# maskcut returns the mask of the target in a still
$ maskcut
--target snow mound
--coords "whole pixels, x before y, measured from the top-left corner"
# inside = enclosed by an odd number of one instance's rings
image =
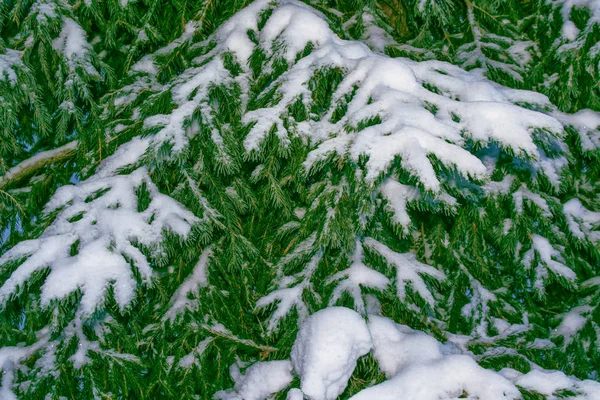
[[[413,330],[406,326],[396,324],[391,319],[383,317],[370,315],[368,326],[372,336],[373,342],[373,353],[378,363],[381,370],[389,377],[395,376],[399,371],[416,363],[433,361],[442,358],[441,344],[436,340],[427,334]]]
[[[521,395],[518,389],[510,382],[499,374],[482,368],[470,356],[462,355],[451,355],[441,359],[419,364],[411,365],[393,378],[378,385],[365,389],[350,399],[355,400],[396,400],[400,398],[404,400],[435,400],[460,398],[494,400],[520,399]]]
[[[302,392],[309,400],[330,400],[335,399],[343,392],[354,369],[358,358],[368,353],[372,347],[372,340],[366,323],[358,313],[347,308],[339,307],[332,307],[321,310],[310,316],[300,329],[292,350],[291,358],[295,371],[300,375]]]
[[[216,393],[213,399],[230,400],[236,400],[240,399],[247,400],[260,400],[268,398],[272,394],[281,391],[289,385],[293,378],[291,373],[292,367],[290,361],[286,360],[282,361],[258,362],[247,368],[245,375],[241,374],[237,365],[232,365],[231,375],[235,382],[235,390],[221,391]]]

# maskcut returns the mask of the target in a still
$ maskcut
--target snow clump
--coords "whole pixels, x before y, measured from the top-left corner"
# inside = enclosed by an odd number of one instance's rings
[[[319,311],[309,317],[300,330],[293,347],[291,357],[294,368],[301,378],[301,390],[309,400],[334,400],[343,392],[356,365],[358,358],[368,353],[372,347],[371,335],[366,323],[361,315],[354,311],[343,307],[331,307]]]

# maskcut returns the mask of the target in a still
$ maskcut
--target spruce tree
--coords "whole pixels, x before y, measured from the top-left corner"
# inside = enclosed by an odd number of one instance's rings
[[[599,0],[197,0],[4,0],[0,10],[0,399],[377,399],[597,399],[600,395],[600,6]]]

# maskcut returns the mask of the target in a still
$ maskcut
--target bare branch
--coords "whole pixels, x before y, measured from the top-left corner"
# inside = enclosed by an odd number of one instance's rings
[[[10,182],[20,179],[51,163],[58,161],[71,156],[77,147],[78,141],[75,140],[55,149],[50,150],[39,153],[32,157],[23,161],[9,170],[4,176],[0,177],[0,188],[5,186]]]

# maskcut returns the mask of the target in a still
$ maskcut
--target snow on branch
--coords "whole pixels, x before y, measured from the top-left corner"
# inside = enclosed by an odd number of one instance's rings
[[[53,299],[62,299],[78,289],[82,291],[81,308],[84,314],[90,314],[104,301],[108,286],[112,285],[116,301],[122,309],[129,305],[135,295],[136,281],[130,268],[134,266],[145,284],[149,284],[152,273],[150,264],[139,246],[150,248],[159,256],[163,231],[170,230],[181,236],[186,236],[198,218],[169,196],[161,194],[149,178],[147,170],[142,167],[127,175],[114,175],[109,172],[111,168],[122,163],[118,159],[125,155],[119,152],[107,160],[98,173],[80,184],[61,187],[46,206],[46,213],[58,212],[55,219],[39,238],[21,242],[0,257],[0,265],[28,257],[0,287],[0,304],[4,304],[35,272],[49,268],[50,272],[41,290],[41,303],[47,307]],[[148,197],[141,201],[140,196]]]
[[[579,199],[571,199],[563,205],[563,212],[567,220],[569,229],[574,236],[580,239],[584,239],[587,238],[593,242],[600,242],[600,212],[594,212],[589,210],[582,205]]]
[[[388,263],[396,268],[396,280],[397,294],[401,301],[405,301],[406,297],[406,286],[409,282],[412,289],[424,300],[430,305],[434,306],[434,297],[421,276],[423,274],[427,275],[438,280],[445,280],[445,274],[433,267],[422,263],[417,260],[415,255],[411,253],[397,253],[385,245],[372,238],[366,238],[363,243],[374,250],[385,259]]]
[[[300,377],[302,391],[308,399],[333,400],[343,393],[356,366],[358,358],[368,353],[373,346],[371,335],[365,322],[361,315],[347,308],[341,307],[331,307],[319,311],[310,316],[300,329],[292,349],[291,358],[293,367]]]
[[[572,282],[577,279],[577,275],[570,267],[566,265],[560,251],[554,248],[548,239],[539,235],[535,234],[532,237],[532,247],[524,254],[522,262],[527,268],[534,268],[535,279],[534,286],[540,293],[544,293],[544,289],[548,282],[549,270],[558,277],[562,278],[568,282]]]
[[[207,285],[208,284],[207,273],[208,264],[212,255],[212,249],[210,245],[202,253],[197,263],[190,274],[178,288],[172,297],[170,302],[171,306],[163,318],[163,321],[169,319],[172,323],[177,315],[182,312],[184,308],[193,309],[197,308],[197,300],[193,301],[188,299],[188,295],[193,294],[197,294],[198,289]]]
[[[30,158],[25,160],[13,167],[0,177],[0,187],[1,187],[12,181],[18,180],[36,171],[40,168],[64,158],[68,157],[74,153],[78,143],[76,140],[54,149],[42,152],[41,152]]]
[[[223,145],[223,140],[218,130],[214,126],[215,115],[210,103],[209,95],[211,88],[217,85],[231,86],[234,80],[230,72],[225,68],[222,56],[229,52],[235,53],[239,61],[245,65],[254,47],[247,34],[249,30],[257,30],[259,14],[269,3],[264,0],[260,0],[253,3],[226,22],[207,41],[192,45],[197,47],[211,43],[218,43],[215,47],[193,60],[192,65],[167,85],[159,84],[156,79],[157,69],[154,59],[158,56],[167,54],[174,51],[184,43],[191,42],[197,29],[202,25],[192,21],[186,25],[186,29],[180,38],[151,55],[146,56],[132,67],[132,72],[138,76],[135,82],[123,88],[114,101],[115,106],[125,107],[135,100],[139,93],[149,89],[156,92],[170,91],[176,107],[170,114],[151,115],[143,121],[144,128],[155,131],[152,141],[155,148],[165,143],[171,144],[173,153],[180,153],[189,141],[189,126],[193,115],[197,113],[202,119],[203,123],[211,127],[212,140],[220,149]],[[243,86],[247,88],[249,83],[245,82]]]
[[[339,281],[329,301],[330,306],[334,305],[341,297],[346,292],[352,296],[355,308],[359,313],[364,314],[366,310],[364,301],[362,297],[361,286],[380,290],[384,290],[389,285],[390,281],[386,276],[379,272],[366,266],[363,262],[363,246],[361,242],[357,240],[356,244],[356,248],[352,258],[352,262],[349,268],[339,272],[329,278],[328,283]]]
[[[0,389],[0,398],[5,399],[18,399],[11,388],[14,378],[15,369],[18,369],[22,360],[26,359],[48,344],[50,337],[50,333],[48,328],[45,328],[37,333],[37,341],[30,345],[26,346],[15,346],[17,347],[8,346],[0,348],[0,373],[2,377]]]
[[[80,68],[86,72],[90,76],[100,77],[99,73],[92,63],[90,53],[92,46],[86,41],[86,33],[77,22],[70,18],[62,16],[62,29],[58,37],[53,41],[52,45],[55,50],[61,52],[65,59],[71,74],[76,75],[76,69]]]
[[[333,400],[343,393],[347,386],[360,358],[370,354],[376,361],[381,372],[385,373],[387,380],[356,393],[351,399],[356,400],[386,399],[393,400],[400,398],[430,400],[446,398],[467,398],[493,400],[514,400],[522,398],[521,388],[553,398],[561,397],[559,393],[568,391],[583,398],[592,398],[600,389],[600,384],[592,380],[580,380],[558,371],[549,371],[531,363],[529,372],[525,373],[509,368],[497,371],[480,367],[471,353],[451,341],[443,344],[431,336],[378,315],[368,315],[368,321],[352,310],[342,307],[329,307],[314,313],[302,325],[292,348],[291,361],[283,360],[255,363],[248,367],[244,376],[239,370],[249,364],[238,360],[230,369],[235,388],[218,392],[215,398],[229,400],[266,398],[285,389],[292,381],[293,372],[300,378],[300,388],[290,389],[287,399]]]
[[[17,70],[25,70],[26,68],[21,59],[22,55],[21,51],[11,49],[7,49],[4,53],[0,54],[0,81],[4,81],[8,80],[11,86],[15,86],[17,83]]]
[[[586,25],[585,30],[589,32],[594,24],[600,24],[600,0],[547,0],[555,7],[559,7],[563,21],[561,33],[564,39],[571,41],[575,41],[580,34],[580,30],[571,19],[571,13],[575,7],[587,8],[590,12],[590,17]]]
[[[381,186],[380,191],[383,196],[387,201],[387,209],[392,212],[393,221],[401,227],[405,235],[409,233],[409,228],[412,222],[410,216],[407,211],[407,206],[410,201],[418,200],[421,196],[419,190],[411,186],[401,184],[397,181],[389,177]]]
[[[259,308],[267,307],[277,303],[276,309],[269,321],[268,330],[270,332],[274,331],[278,326],[280,322],[294,307],[299,315],[299,323],[308,317],[308,308],[303,299],[304,290],[310,287],[310,280],[322,257],[322,252],[316,252],[300,273],[289,276],[281,276],[279,283],[279,288],[257,301],[256,306]],[[288,261],[285,257],[280,264],[280,269]],[[303,244],[298,246],[301,250]]]
[[[325,68],[341,68],[346,74],[333,96],[332,105],[324,118],[298,123],[298,131],[320,145],[308,155],[305,165],[308,169],[333,151],[343,156],[348,153],[355,162],[362,155],[368,156],[366,181],[372,181],[385,171],[396,156],[402,156],[403,167],[419,178],[426,189],[439,190],[439,182],[428,157],[432,153],[443,163],[465,175],[481,178],[486,175],[485,166],[464,148],[466,137],[483,143],[496,142],[516,153],[536,158],[540,156],[532,138],[532,128],[540,128],[560,136],[563,127],[554,117],[513,105],[508,93],[485,79],[445,63],[434,61],[419,63],[404,59],[393,59],[373,53],[362,43],[340,40],[320,19],[321,15],[295,2],[286,2],[275,10],[266,27],[261,32],[261,45],[269,54],[271,44],[278,40],[285,44],[281,56],[291,62],[290,49],[298,52],[311,42],[315,47],[312,52],[294,64],[265,90],[276,87],[282,98],[276,105],[247,113],[243,122],[257,122],[245,140],[246,151],[254,151],[273,125],[277,126],[278,137],[284,135],[283,124],[287,107],[299,98],[308,105],[308,82],[317,70]],[[331,122],[337,105],[349,96],[348,111],[338,122]],[[309,32],[297,33],[297,20],[311,21],[315,28]],[[381,121],[357,131],[356,126],[375,118]],[[293,9],[295,18],[291,21],[287,16]],[[526,91],[520,97],[530,97]]]
[[[223,141],[217,130],[212,128],[215,118],[209,99],[210,85],[239,85],[244,109],[254,81],[249,66],[254,53],[263,52],[267,58],[262,69],[273,72],[275,60],[284,60],[288,65],[287,70],[279,75],[257,97],[274,90],[274,104],[253,110],[242,110],[242,122],[252,126],[244,141],[246,153],[261,151],[261,144],[273,127],[282,144],[290,143],[289,135],[298,134],[307,138],[315,147],[307,156],[304,165],[309,170],[332,153],[357,161],[362,156],[368,157],[364,179],[370,183],[387,171],[394,159],[400,156],[403,168],[416,177],[425,189],[439,191],[441,184],[430,158],[434,156],[444,165],[467,177],[485,179],[488,172],[482,162],[466,149],[468,140],[483,144],[496,143],[515,154],[533,159],[545,158],[532,139],[536,129],[546,135],[562,136],[563,126],[550,111],[546,114],[517,106],[516,102],[544,103],[548,100],[536,93],[504,88],[480,76],[443,62],[431,61],[418,63],[406,59],[386,57],[373,52],[363,43],[339,39],[329,27],[324,16],[302,3],[295,1],[283,1],[273,9],[273,13],[262,29],[258,30],[259,13],[269,6],[266,1],[258,1],[231,19],[204,43],[217,43],[168,85],[157,84],[154,68],[138,68],[138,81],[123,90],[114,103],[119,106],[127,105],[144,88],[159,92],[170,91],[176,107],[170,114],[150,115],[144,121],[145,128],[155,131],[154,144],[170,143],[175,154],[187,145],[188,126],[193,116],[200,115],[203,123],[212,130],[212,139],[219,148]],[[305,107],[312,103],[310,83],[316,72],[334,68],[343,72],[343,78],[334,93],[325,115],[297,123],[289,119],[289,107],[300,99]],[[223,55],[235,54],[241,73],[235,78],[224,64]],[[348,110],[338,120],[332,118],[341,104],[346,104]],[[308,55],[295,59],[310,44],[314,48]],[[248,38],[248,30],[257,33],[257,45]]]
[[[285,389],[293,379],[291,362],[287,360],[259,362],[253,364],[245,370],[245,374],[241,373],[240,368],[237,364],[233,364],[230,369],[230,373],[235,385],[234,390],[223,390],[214,394],[213,399],[230,400],[260,400],[268,398],[273,394]]]

